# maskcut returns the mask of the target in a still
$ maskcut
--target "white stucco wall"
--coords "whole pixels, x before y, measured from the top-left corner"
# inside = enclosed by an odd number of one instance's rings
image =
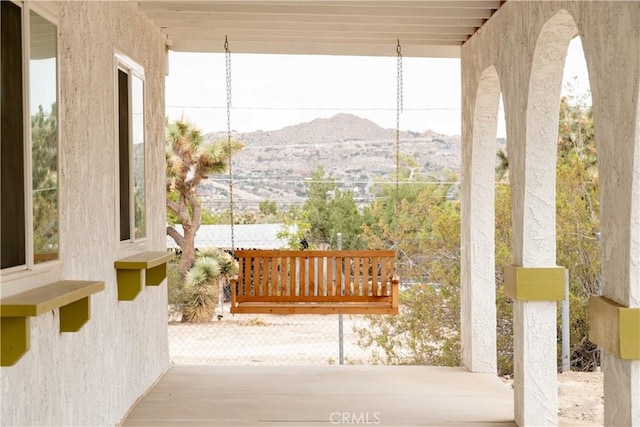
[[[114,49],[122,52],[145,68],[147,241],[135,249],[161,250],[165,249],[164,164],[164,97],[165,47],[159,32],[129,5],[119,2],[62,2],[57,9],[59,37],[60,135],[59,174],[61,264],[41,275],[26,274],[3,277],[3,291],[42,285],[53,279],[84,279],[105,280],[106,289],[92,297],[91,320],[77,333],[59,334],[58,329],[58,309],[31,320],[31,349],[15,366],[0,368],[2,425],[113,425],[122,419],[137,398],[149,388],[168,366],[166,282],[162,286],[145,288],[134,302],[118,302],[114,261],[132,252],[117,241],[116,218],[117,157]]]
[[[513,247],[513,263],[522,266],[555,265],[555,205],[554,201],[555,159],[560,81],[567,43],[577,28],[582,38],[593,97],[601,188],[602,272],[604,295],[626,306],[637,308],[640,304],[639,203],[638,199],[639,173],[638,96],[640,84],[640,2],[532,1],[508,1],[462,48],[463,110],[463,171],[471,176],[479,173],[484,166],[473,153],[481,128],[474,129],[474,118],[483,114],[474,110],[483,72],[493,66],[497,71],[504,101],[512,191]],[[557,422],[555,347],[555,303],[516,302],[514,310],[515,419],[519,425],[547,425]],[[623,361],[607,355],[604,361],[605,387],[605,425],[640,425],[640,361]],[[463,210],[463,224],[481,223],[482,207]],[[468,257],[463,267],[472,272],[478,260]],[[473,280],[463,281],[463,293],[472,293]],[[477,241],[463,240],[463,253],[471,251],[466,246],[476,247]],[[481,317],[472,318],[466,322],[472,325]]]
[[[497,73],[493,66],[484,71],[480,79],[475,97],[469,100],[473,105],[473,110],[466,113],[473,113],[473,143],[463,145],[464,157],[473,160],[467,162],[462,172],[463,193],[461,203],[462,216],[465,220],[461,224],[461,241],[471,242],[462,246],[461,259],[461,344],[462,362],[471,372],[497,373],[495,263],[495,208],[494,197],[496,137],[497,123],[500,94],[500,84]]]

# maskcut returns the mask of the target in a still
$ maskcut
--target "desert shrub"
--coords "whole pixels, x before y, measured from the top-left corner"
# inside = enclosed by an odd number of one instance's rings
[[[218,263],[214,258],[203,256],[199,256],[192,267],[187,273],[185,279],[185,298],[182,321],[192,323],[205,323],[210,321],[214,313],[219,286],[220,267]]]
[[[212,319],[216,306],[220,289],[229,277],[238,273],[238,265],[231,255],[216,248],[209,248],[198,251],[196,261],[183,280],[181,280],[179,270],[179,259],[169,264],[168,276],[169,288],[168,295],[171,314],[181,315],[181,322],[198,323],[206,323]]]
[[[179,260],[180,254],[174,260],[170,261],[167,265],[168,296],[169,314],[171,318],[181,315],[184,308],[185,294],[184,282],[180,276],[179,267]]]

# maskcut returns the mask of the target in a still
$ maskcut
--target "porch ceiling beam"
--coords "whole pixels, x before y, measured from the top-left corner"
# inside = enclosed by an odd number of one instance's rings
[[[395,48],[390,50],[388,44],[376,43],[332,43],[313,41],[309,42],[291,41],[286,43],[269,41],[250,41],[234,40],[232,47],[233,53],[261,53],[268,52],[272,54],[346,55],[363,56],[395,56]],[[426,44],[402,44],[403,57],[427,57],[460,58],[460,45],[453,45],[449,42],[430,42]],[[173,40],[172,49],[181,52],[209,52],[220,53],[224,51],[222,43],[204,40]]]
[[[139,2],[139,9],[146,11],[157,11],[173,13],[187,12],[241,14],[249,13],[269,15],[278,14],[333,16],[339,15],[346,16],[412,17],[421,16],[425,17],[442,18],[451,17],[488,19],[492,13],[499,5],[493,8],[433,7],[423,7],[415,5],[392,5],[388,2],[380,5],[370,2],[344,4],[337,2],[328,2],[320,4],[309,5],[303,2],[282,4],[280,3],[274,4],[266,2],[257,3],[239,2],[228,3],[220,2],[150,2]]]
[[[321,6],[341,6],[356,7],[360,8],[364,6],[368,8],[385,7],[409,7],[432,8],[451,8],[456,9],[460,8],[471,9],[498,9],[503,2],[499,0],[423,0],[419,1],[411,0],[381,0],[347,1],[340,0],[318,1],[284,1],[280,0],[248,1],[230,1],[213,1],[208,3],[213,3],[226,6],[232,4],[236,5],[241,4],[247,6],[301,6],[305,7],[312,6],[316,7]],[[183,7],[188,7],[194,4],[202,4],[202,1],[175,1],[141,0],[138,2],[140,8],[148,10],[155,10],[164,9],[168,7],[178,10]]]
[[[491,0],[438,0],[414,1],[402,0],[288,1],[284,0],[244,1],[177,1],[141,0],[133,4],[164,34],[168,46],[176,51],[203,52],[219,52],[223,49],[216,41],[228,36],[232,39],[234,53],[332,54],[357,55],[389,55],[388,48],[392,41],[400,38],[405,56],[459,57],[461,45],[483,25],[504,2]]]
[[[171,30],[165,33],[170,40],[222,40],[227,35],[231,41],[243,40],[248,41],[259,41],[268,40],[284,42],[299,41],[333,41],[347,43],[371,43],[390,42],[395,46],[396,38],[400,37],[403,44],[409,42],[418,43],[426,43],[440,41],[450,44],[462,43],[468,38],[464,34],[419,34],[376,32],[356,32],[342,33],[315,31],[301,32],[284,29],[260,32],[234,31],[215,31],[193,32],[188,31],[182,32]]]
[[[339,24],[356,25],[389,26],[411,26],[440,28],[451,27],[479,27],[484,23],[484,19],[478,18],[459,18],[455,17],[439,18],[420,17],[416,16],[410,17],[379,16],[375,17],[351,16],[325,16],[278,14],[267,15],[252,13],[241,14],[189,12],[152,11],[145,14],[158,26],[163,27],[177,26],[184,27],[217,27],[221,25],[242,24],[250,25],[254,27],[261,26],[266,23],[271,24],[295,24],[299,23],[325,25],[335,25]]]
[[[371,32],[397,34],[416,34],[427,35],[431,34],[446,35],[468,35],[474,33],[475,27],[435,27],[411,25],[385,25],[347,24],[325,23],[318,24],[312,23],[280,23],[264,22],[259,24],[246,22],[222,23],[218,25],[202,22],[200,27],[181,24],[177,26],[170,26],[162,28],[163,34],[203,34],[214,31],[218,33],[225,33],[229,34],[240,31],[245,34],[275,31],[294,31],[300,33],[313,32],[338,33],[367,33]]]

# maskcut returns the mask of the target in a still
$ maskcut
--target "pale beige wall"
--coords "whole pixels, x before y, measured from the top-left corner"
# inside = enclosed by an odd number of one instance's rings
[[[146,391],[168,366],[166,285],[146,288],[133,302],[118,302],[114,260],[130,252],[117,242],[116,221],[117,151],[115,111],[115,50],[122,52],[145,68],[147,241],[136,249],[165,250],[164,165],[164,101],[165,47],[159,32],[129,4],[106,2],[61,2],[57,8],[49,4],[49,9],[57,14],[59,34],[60,136],[60,266],[42,274],[25,274],[3,279],[3,290],[39,286],[54,278],[105,280],[106,290],[92,297],[91,319],[79,333],[58,334],[58,311],[54,310],[31,320],[31,349],[14,367],[0,368],[2,425],[112,425],[118,422],[139,396]]]

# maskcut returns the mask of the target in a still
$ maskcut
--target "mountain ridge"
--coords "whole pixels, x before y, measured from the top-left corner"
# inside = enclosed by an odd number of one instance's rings
[[[254,210],[253,204],[260,200],[274,200],[284,206],[303,202],[305,198],[304,181],[310,178],[317,167],[322,166],[327,174],[335,179],[341,189],[351,191],[366,204],[370,195],[370,187],[374,181],[393,174],[395,170],[396,129],[385,129],[370,120],[351,114],[341,113],[329,118],[320,118],[271,131],[257,131],[244,133],[232,132],[232,136],[243,142],[246,146],[233,158],[234,188],[239,190],[237,200]],[[424,132],[400,131],[400,154],[414,158],[418,165],[414,170],[414,175],[436,173],[447,170],[456,173],[460,172],[460,137],[441,134],[428,130]],[[204,185],[201,194],[210,207],[219,210],[214,204],[219,201],[223,206],[226,193],[222,184],[226,177],[213,177],[213,182]],[[206,141],[223,140],[227,138],[227,132],[212,132],[204,135]]]
[[[345,113],[339,113],[329,118],[317,118],[309,121],[287,126],[280,129],[268,131],[259,130],[241,133],[233,131],[233,136],[243,141],[248,137],[249,141],[258,138],[285,140],[291,141],[318,142],[336,140],[372,140],[396,138],[396,130],[382,127],[370,120],[356,115]],[[401,139],[409,139],[419,137],[434,137],[441,136],[459,139],[458,135],[449,136],[429,130],[423,132],[405,131],[400,132]],[[227,132],[218,131],[205,134],[203,138],[207,141],[213,141],[226,138]]]

